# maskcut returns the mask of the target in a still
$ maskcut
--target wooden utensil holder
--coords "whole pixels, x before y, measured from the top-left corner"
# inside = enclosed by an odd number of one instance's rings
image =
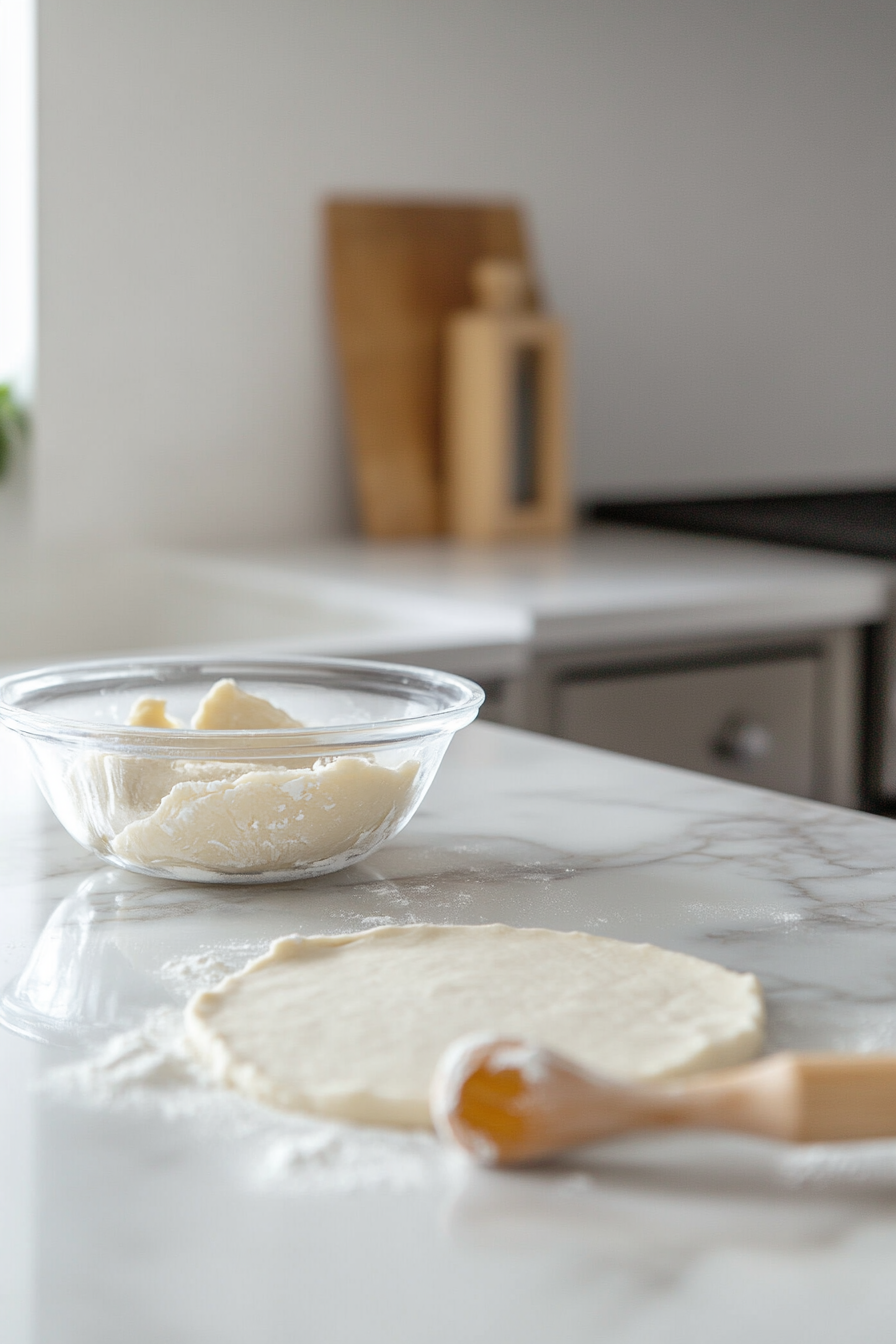
[[[443,407],[444,413],[445,493],[448,530],[461,539],[481,542],[560,535],[569,529],[570,517],[567,456],[565,339],[561,323],[526,306],[530,287],[524,269],[512,261],[488,260],[475,265],[471,279],[479,307],[454,315],[446,327]]]

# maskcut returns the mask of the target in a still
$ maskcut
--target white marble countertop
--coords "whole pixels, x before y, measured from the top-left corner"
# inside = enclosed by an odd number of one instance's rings
[[[272,551],[200,553],[92,548],[25,548],[0,573],[0,668],[23,667],[66,659],[155,650],[320,652],[428,663],[484,680],[522,674],[532,652],[583,647],[594,649],[863,625],[887,619],[896,565],[737,541],[602,525],[584,529],[563,542],[477,548],[444,541],[384,545],[358,541]]]
[[[476,677],[514,675],[524,667],[532,631],[531,617],[516,604],[414,593],[355,573],[298,575],[290,565],[261,563],[232,555],[207,556],[183,551],[69,546],[25,548],[5,566],[0,561],[0,669],[22,668],[68,659],[154,651],[199,651],[209,656],[220,652],[320,654],[423,662]]]
[[[446,540],[384,544],[359,540],[265,553],[265,559],[308,575],[347,578],[441,599],[519,608],[532,622],[532,645],[537,649],[658,641],[854,625],[883,621],[887,614],[896,567],[884,562],[737,540],[602,524],[585,527],[563,541],[489,546],[466,545]]]
[[[760,975],[770,1008],[769,1046],[896,1049],[896,824],[488,725],[459,734],[422,809],[400,836],[363,864],[325,879],[268,888],[208,887],[148,880],[100,866],[61,831],[22,768],[15,744],[0,731],[0,971],[6,1016],[48,1043],[0,1031],[0,1336],[5,1344],[295,1344],[455,1344],[459,1341],[577,1344],[750,1344],[808,1338],[815,1344],[890,1344],[896,1312],[896,1142],[800,1149],[745,1139],[681,1136],[618,1141],[550,1169],[491,1175],[448,1160],[432,1139],[282,1116],[199,1084],[176,1045],[180,1008],[192,988],[260,950],[276,935],[358,929],[385,922],[504,922],[584,930],[693,952]]]

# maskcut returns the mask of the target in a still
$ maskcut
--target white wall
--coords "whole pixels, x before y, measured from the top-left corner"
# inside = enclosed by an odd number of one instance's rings
[[[585,496],[884,480],[896,483],[896,7],[888,0],[274,0],[40,0],[40,385],[35,506],[40,533],[204,542],[304,539],[347,527],[350,513],[322,298],[317,203],[329,191],[513,193],[527,200],[549,294],[573,327],[579,490]]]
[[[35,159],[34,0],[0,0],[0,382],[12,382],[24,396],[31,392],[34,352],[34,289],[35,242],[34,179]]]

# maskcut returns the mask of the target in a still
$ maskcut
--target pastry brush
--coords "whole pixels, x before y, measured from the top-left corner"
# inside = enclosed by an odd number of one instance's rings
[[[828,1053],[779,1053],[743,1065],[658,1083],[644,1084],[615,1081],[590,1072],[554,1052],[520,1040],[478,1037],[458,1040],[442,1055],[430,1089],[430,1110],[436,1133],[466,1149],[479,1161],[489,1165],[525,1164],[567,1148],[635,1130],[698,1128],[727,1130],[799,1142],[822,1142],[896,1135],[896,1055],[859,1055]]]

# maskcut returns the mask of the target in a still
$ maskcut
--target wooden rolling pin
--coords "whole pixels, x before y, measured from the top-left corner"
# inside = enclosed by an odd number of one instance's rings
[[[429,1098],[432,1120],[439,1136],[460,1145],[485,1165],[503,1165],[531,1162],[563,1149],[633,1130],[687,1127],[730,1130],[805,1143],[896,1136],[896,1055],[776,1054],[752,1063],[661,1084],[623,1084],[597,1076],[554,1053],[521,1040],[477,1037],[459,1040],[444,1053],[434,1076]]]

